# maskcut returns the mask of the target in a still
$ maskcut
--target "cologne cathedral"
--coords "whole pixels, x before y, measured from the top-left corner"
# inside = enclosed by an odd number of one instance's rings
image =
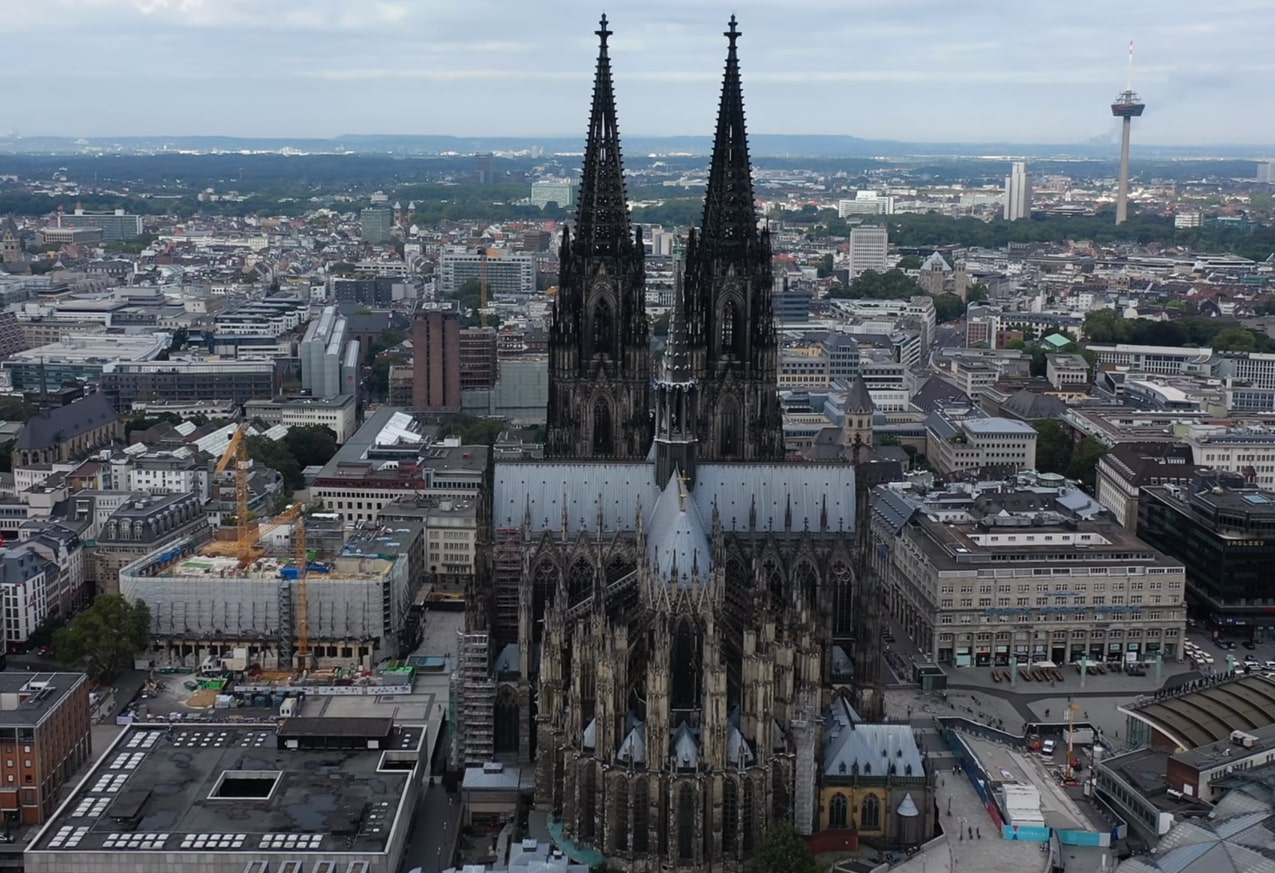
[[[690,233],[663,357],[653,366],[644,296],[643,232],[629,222],[607,40],[610,34],[603,17],[578,212],[560,247],[560,288],[550,330],[547,460],[495,463],[488,611],[469,622],[490,635],[495,666],[494,749],[535,769],[537,807],[550,813],[554,838],[605,858],[612,870],[742,869],[768,824],[785,820],[808,834],[817,820],[820,721],[831,691],[876,667],[866,628],[874,619],[853,602],[861,495],[849,464],[785,464],[777,385],[777,338],[772,316],[771,243],[755,211],[737,51],[738,30],[732,17],[702,223]]]

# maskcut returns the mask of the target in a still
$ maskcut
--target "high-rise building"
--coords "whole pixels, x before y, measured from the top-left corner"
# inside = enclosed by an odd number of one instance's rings
[[[102,239],[106,241],[116,241],[135,238],[141,235],[143,228],[141,216],[126,214],[122,208],[109,212],[91,212],[78,207],[69,215],[59,213],[58,222],[60,227],[73,228],[91,227],[100,228],[102,232]]]
[[[571,181],[541,180],[532,183],[530,198],[531,205],[543,209],[552,203],[563,209],[575,206],[575,183]]]
[[[454,411],[461,409],[461,384],[460,321],[457,313],[433,310],[418,313],[411,326],[413,380],[412,389],[412,408],[419,410]]]
[[[360,222],[361,238],[364,243],[381,244],[389,241],[394,224],[394,210],[390,208],[370,208],[360,211]]]
[[[1003,218],[1008,221],[1014,221],[1029,218],[1031,211],[1031,179],[1025,162],[1012,162],[1011,171],[1005,180],[1005,200],[1003,210]]]
[[[453,296],[467,281],[480,279],[485,266],[489,291],[489,300],[501,295],[530,295],[536,293],[536,265],[534,255],[527,253],[516,253],[490,248],[478,251],[448,251],[440,254],[438,266],[438,291],[443,296]]]
[[[1262,161],[1257,163],[1256,182],[1260,184],[1275,184],[1275,160]]]
[[[865,225],[851,229],[848,248],[849,262],[849,275],[852,281],[868,269],[883,274],[887,269],[888,241],[887,227],[875,225]]]
[[[627,219],[604,17],[577,222],[563,247],[561,288],[551,329],[548,461],[496,461],[488,553],[467,621],[485,653],[457,693],[456,764],[478,764],[502,754],[536,770],[537,800],[573,843],[604,855],[615,870],[742,870],[769,824],[788,821],[807,834],[821,823],[816,745],[826,692],[835,687],[861,690],[854,708],[871,718],[879,714],[879,596],[856,572],[869,548],[859,477],[850,465],[784,464],[776,394],[777,352],[771,308],[770,241],[754,210],[733,17],[703,219],[687,246],[684,279],[674,286],[668,346],[653,380],[643,307],[643,246]],[[902,837],[888,817],[856,814],[850,825],[888,840]],[[917,759],[914,802],[927,809],[935,776]],[[461,739],[491,735],[490,747]]]
[[[459,352],[460,386],[462,391],[477,390],[489,390],[494,388],[499,375],[497,343],[498,336],[495,328],[479,328],[462,329],[459,334]]]

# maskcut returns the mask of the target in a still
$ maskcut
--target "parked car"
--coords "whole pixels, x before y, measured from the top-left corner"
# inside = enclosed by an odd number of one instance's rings
[[[1056,747],[1056,741],[1052,739],[1045,739],[1041,748],[1042,755],[1048,756],[1052,756]]]
[[[1251,640],[1245,640],[1242,644],[1243,648],[1251,651],[1256,649],[1256,643]]]

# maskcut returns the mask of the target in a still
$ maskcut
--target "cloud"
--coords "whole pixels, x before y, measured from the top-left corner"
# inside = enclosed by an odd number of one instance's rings
[[[1250,111],[1268,101],[1270,0],[1162,0],[1155,5],[1084,0],[1063,4],[933,0],[642,0],[606,3],[612,31],[611,54],[621,112],[632,134],[701,133],[711,129],[730,13],[739,15],[744,80],[752,130],[846,133],[864,137],[1068,142],[1085,139],[1108,120],[1106,104],[1124,85],[1126,42],[1138,40],[1134,83],[1149,105],[1139,133],[1163,142],[1275,142],[1275,117]],[[163,133],[323,135],[366,130],[470,135],[573,134],[584,127],[601,4],[572,0],[525,3],[491,0],[45,0],[6,7],[7,67],[38,72],[42,87],[19,90],[8,105],[7,124],[32,133],[94,134]],[[140,103],[124,112],[118,100],[86,100],[96,80]],[[49,114],[49,97],[69,97],[66,111]]]

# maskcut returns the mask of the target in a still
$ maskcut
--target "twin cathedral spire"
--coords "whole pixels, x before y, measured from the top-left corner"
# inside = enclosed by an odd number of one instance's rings
[[[653,438],[660,485],[677,469],[692,482],[696,460],[781,460],[782,432],[777,393],[777,344],[771,306],[772,280],[769,232],[760,228],[755,209],[736,44],[740,34],[732,15],[727,35],[728,51],[701,227],[691,232],[677,286],[664,365],[653,382],[645,300],[645,253],[641,230],[629,222],[607,40],[610,35],[604,15],[598,33],[600,44],[575,228],[564,231],[560,259],[559,293],[551,324],[549,346],[549,399],[546,455],[555,458],[635,461],[649,457]]]

